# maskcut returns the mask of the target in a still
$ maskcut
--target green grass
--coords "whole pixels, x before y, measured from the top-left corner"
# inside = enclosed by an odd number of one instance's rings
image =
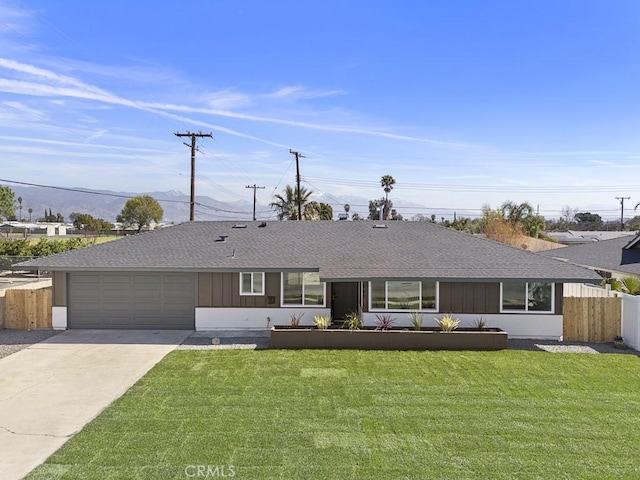
[[[632,355],[557,354],[519,351],[480,352],[249,351],[208,351],[175,351],[27,478],[31,479],[139,479],[189,478],[198,464],[211,467],[208,478],[219,478],[233,466],[236,479],[408,479],[431,478],[472,479],[517,479],[640,478],[640,359]]]

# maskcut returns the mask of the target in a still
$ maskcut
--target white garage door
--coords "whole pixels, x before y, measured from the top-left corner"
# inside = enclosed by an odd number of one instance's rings
[[[157,329],[195,329],[195,274],[187,273],[130,273],[83,272],[68,274],[68,328]]]

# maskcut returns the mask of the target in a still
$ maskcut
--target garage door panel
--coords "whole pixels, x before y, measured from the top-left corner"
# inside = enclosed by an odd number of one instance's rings
[[[148,328],[193,329],[195,322],[195,274],[179,274],[171,273],[159,274],[134,272],[126,273],[103,272],[69,273],[68,286],[69,328],[134,328],[143,329]]]

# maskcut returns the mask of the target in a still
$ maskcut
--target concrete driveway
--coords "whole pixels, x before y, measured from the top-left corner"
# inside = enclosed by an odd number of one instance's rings
[[[193,332],[179,331],[69,330],[0,360],[0,478],[4,480],[21,479],[45,460],[111,403],[123,394],[158,362]]]

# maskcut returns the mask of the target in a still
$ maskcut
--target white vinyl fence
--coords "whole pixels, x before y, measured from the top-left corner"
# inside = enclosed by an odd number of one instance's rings
[[[636,350],[640,350],[640,298],[637,296],[622,294],[622,334],[623,340],[627,345]]]
[[[606,288],[594,285],[589,285],[578,283],[565,283],[563,286],[563,297],[603,297],[608,298],[621,296],[621,293],[610,289],[609,285]]]

